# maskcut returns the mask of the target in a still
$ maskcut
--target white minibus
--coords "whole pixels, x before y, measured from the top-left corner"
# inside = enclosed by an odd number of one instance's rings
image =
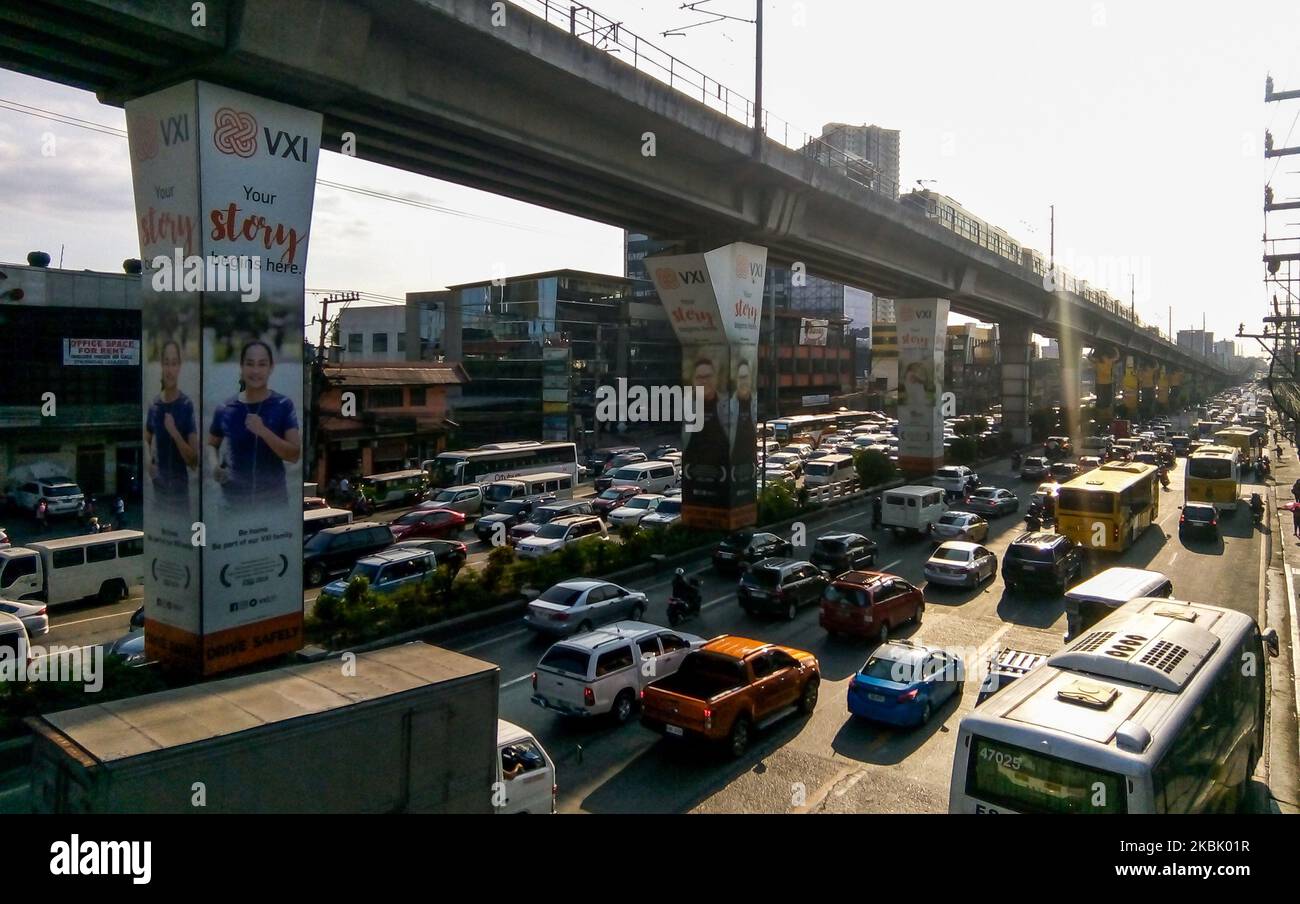
[[[1232,812],[1240,809],[1264,746],[1266,721],[1265,656],[1279,653],[1276,630],[1261,634],[1255,620],[1242,612],[1205,604],[1145,596],[1128,602],[1028,674],[961,718],[950,786],[949,813],[1181,813]]]

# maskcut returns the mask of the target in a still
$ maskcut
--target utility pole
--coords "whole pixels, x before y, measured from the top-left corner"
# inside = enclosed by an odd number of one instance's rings
[[[760,158],[764,133],[763,126],[763,99],[762,95],[763,73],[763,0],[755,0],[755,18],[748,19],[721,13],[711,9],[700,9],[714,0],[695,0],[682,3],[680,9],[703,13],[715,17],[711,19],[663,32],[663,37],[682,36],[685,30],[703,25],[709,25],[724,21],[734,21],[756,25],[754,115],[753,134],[754,138],[752,154],[755,159]]]
[[[326,354],[329,325],[328,309],[331,304],[350,303],[359,300],[359,295],[356,291],[333,294],[322,299],[321,303],[322,309],[319,317],[320,327],[320,340],[311,366],[311,408],[309,422],[310,427],[309,446],[312,450],[312,473],[315,478],[323,458],[323,443],[320,427],[320,402],[328,383],[325,373]]]

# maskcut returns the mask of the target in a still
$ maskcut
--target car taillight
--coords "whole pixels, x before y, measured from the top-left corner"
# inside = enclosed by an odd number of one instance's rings
[[[704,728],[707,730],[712,728],[712,712],[711,708],[706,708],[703,710],[704,724]]]
[[[595,706],[595,701],[594,692],[591,687],[584,687],[584,703],[588,706]]]
[[[1180,523],[1181,524],[1185,522],[1185,516],[1180,516],[1179,524]]]
[[[42,616],[47,614],[48,607],[42,607],[34,614]]]
[[[569,614],[566,612],[559,612],[554,615],[555,620],[560,621],[565,621],[569,618]]]
[[[645,691],[643,687],[639,692],[639,699],[643,700],[644,699]]]
[[[897,702],[902,703],[909,702],[915,699],[919,690],[914,688],[899,695]]]
[[[457,548],[459,553],[467,553],[467,547],[465,543],[460,543]]]

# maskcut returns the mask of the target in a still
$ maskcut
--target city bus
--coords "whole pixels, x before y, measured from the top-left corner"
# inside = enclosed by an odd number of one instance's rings
[[[1189,456],[1185,477],[1185,502],[1203,502],[1213,504],[1217,511],[1231,510],[1236,511],[1240,504],[1241,484],[1241,459],[1236,447],[1222,445],[1207,445],[1199,448]]]
[[[822,435],[833,432],[838,429],[848,429],[859,424],[884,421],[884,415],[874,412],[842,410],[834,413],[809,415],[795,415],[769,420],[768,425],[772,430],[773,438],[783,447],[791,442],[799,435],[806,435],[819,442]]]
[[[1164,598],[1140,597],[1125,604],[1007,688],[978,705],[960,721],[950,785],[949,813],[1095,813],[1100,814],[1233,812],[1241,807],[1266,739],[1265,655],[1279,655],[1276,631],[1261,632],[1250,615],[1212,605]]]
[[[1230,446],[1236,448],[1239,452],[1239,458],[1242,462],[1256,457],[1258,447],[1262,445],[1263,440],[1258,431],[1251,427],[1238,426],[1226,428],[1215,432],[1213,437],[1215,445]]]
[[[1134,462],[1110,462],[1077,476],[1062,485],[1057,500],[1057,531],[1089,550],[1121,553],[1128,549],[1148,527],[1157,521],[1159,512],[1158,469],[1152,465]]]
[[[469,450],[444,452],[433,459],[422,462],[422,469],[428,473],[431,487],[437,489],[460,485],[473,484],[485,485],[494,481],[542,472],[559,472],[569,475],[576,484],[578,476],[577,449],[575,442],[559,442],[519,441],[492,444]]]

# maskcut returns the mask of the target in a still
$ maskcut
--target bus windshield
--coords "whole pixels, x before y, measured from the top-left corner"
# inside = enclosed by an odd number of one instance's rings
[[[966,790],[968,795],[1024,813],[1069,814],[1085,813],[1122,814],[1128,812],[1124,780],[1121,775],[1067,761],[1009,744],[976,736],[972,738]]]
[[[1225,458],[1193,458],[1188,465],[1188,477],[1202,479],[1230,479],[1232,475],[1232,462]]]
[[[436,487],[445,487],[455,485],[461,482],[461,473],[460,469],[464,461],[462,457],[443,454],[436,458],[430,472],[430,480],[432,485]]]
[[[1058,509],[1062,511],[1081,512],[1096,514],[1110,514],[1114,512],[1115,494],[1111,492],[1100,492],[1074,488],[1063,488],[1060,492],[1058,502]]]

